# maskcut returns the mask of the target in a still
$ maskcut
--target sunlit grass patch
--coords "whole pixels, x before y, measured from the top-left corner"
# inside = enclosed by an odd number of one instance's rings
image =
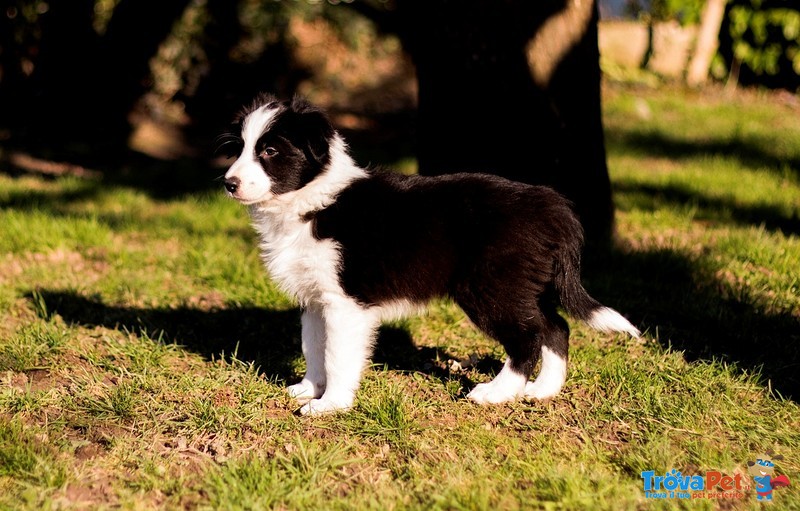
[[[57,325],[39,322],[25,325],[20,328],[15,335],[10,336],[4,340],[0,340],[0,371],[11,370],[18,372],[35,369],[41,365],[50,355],[57,353],[64,343],[66,332]]]
[[[17,505],[26,501],[30,504],[51,494],[57,489],[63,486],[68,479],[68,470],[57,449],[45,433],[26,430],[19,423],[0,421],[0,505]]]
[[[337,442],[326,446],[304,440],[298,436],[284,445],[270,457],[258,456],[249,456],[214,469],[207,475],[207,489],[210,505],[215,509],[266,509],[280,507],[303,509],[327,507],[346,478],[342,468],[356,461],[348,456],[347,448]]]

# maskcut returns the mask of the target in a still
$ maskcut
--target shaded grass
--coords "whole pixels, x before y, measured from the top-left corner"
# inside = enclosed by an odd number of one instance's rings
[[[0,176],[0,222],[10,228],[0,245],[0,508],[19,509],[660,509],[748,509],[757,507],[751,489],[744,499],[657,502],[643,498],[641,471],[746,474],[746,462],[770,447],[784,456],[777,468],[794,482],[800,469],[800,413],[797,397],[800,252],[797,229],[800,122],[787,108],[755,95],[728,100],[681,91],[615,88],[606,91],[609,162],[618,210],[619,241],[613,253],[587,255],[586,287],[601,300],[623,312],[647,331],[643,343],[594,332],[573,321],[569,377],[563,392],[552,401],[480,407],[464,400],[466,391],[499,371],[504,351],[473,328],[462,312],[447,301],[435,302],[429,314],[383,327],[374,358],[352,412],[320,418],[299,417],[282,388],[302,375],[297,307],[276,289],[262,269],[244,210],[215,192],[157,194],[120,182]],[[794,487],[776,489],[775,510],[800,506],[800,492]],[[651,116],[641,117],[640,101],[645,101]]]

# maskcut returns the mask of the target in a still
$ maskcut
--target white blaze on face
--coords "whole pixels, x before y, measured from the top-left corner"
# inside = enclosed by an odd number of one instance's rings
[[[266,200],[271,197],[272,182],[265,172],[257,158],[255,147],[260,137],[266,132],[278,113],[280,107],[276,105],[271,108],[264,106],[250,113],[244,120],[242,129],[243,149],[237,160],[231,166],[225,175],[225,179],[237,178],[240,184],[237,190],[231,194],[236,199],[245,204],[251,204]]]

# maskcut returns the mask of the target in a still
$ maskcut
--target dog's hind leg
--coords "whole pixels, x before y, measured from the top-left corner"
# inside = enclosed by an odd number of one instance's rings
[[[468,399],[480,404],[493,404],[506,402],[515,400],[524,393],[525,385],[527,378],[514,367],[514,360],[509,357],[506,361],[503,368],[491,382],[478,384],[467,396]]]
[[[468,399],[481,404],[500,403],[514,400],[523,395],[530,375],[539,357],[541,342],[542,317],[537,309],[534,316],[519,321],[513,317],[500,320],[484,316],[482,310],[471,310],[468,306],[465,311],[477,326],[496,339],[505,347],[508,357],[503,368],[491,382],[479,384],[467,395]]]
[[[356,303],[346,300],[340,300],[325,307],[324,317],[325,339],[324,354],[325,391],[319,399],[313,399],[300,409],[302,415],[313,415],[346,410],[352,407],[361,379],[362,372],[371,353],[373,343],[379,323],[379,317]]]
[[[541,369],[536,379],[532,382],[528,382],[525,387],[524,393],[525,399],[536,399],[541,400],[553,397],[559,393],[566,379],[567,371],[569,327],[566,321],[553,310],[547,314],[547,328],[543,331],[541,350]]]
[[[301,336],[302,350],[306,364],[306,374],[300,383],[289,386],[287,390],[289,395],[303,402],[322,396],[326,387],[325,364],[325,323],[320,311],[312,307],[304,310],[301,319]]]

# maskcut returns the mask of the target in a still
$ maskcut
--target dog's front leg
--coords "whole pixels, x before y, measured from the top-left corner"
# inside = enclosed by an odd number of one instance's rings
[[[326,383],[325,390],[321,398],[312,400],[301,408],[300,412],[305,415],[313,415],[346,410],[352,407],[360,383],[362,372],[370,355],[374,338],[379,322],[376,316],[354,302],[340,300],[324,308],[325,339],[324,363]]]
[[[321,397],[324,392],[326,384],[325,369],[325,325],[323,316],[318,308],[310,307],[303,311],[301,318],[301,334],[302,350],[306,364],[306,374],[300,383],[289,386],[287,390],[290,395],[302,402]]]

